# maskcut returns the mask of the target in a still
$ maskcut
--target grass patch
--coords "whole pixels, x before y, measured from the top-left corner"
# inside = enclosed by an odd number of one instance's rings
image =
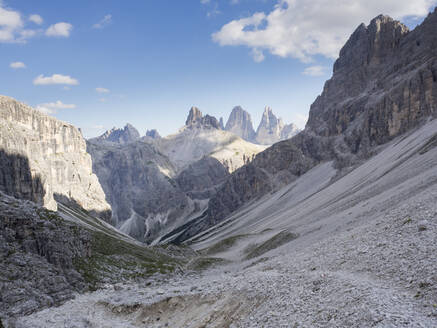
[[[188,270],[201,271],[205,270],[214,266],[224,264],[229,262],[224,259],[220,258],[202,257],[200,257],[193,260],[189,263],[188,262],[187,268]]]
[[[214,254],[215,254],[226,251],[232,247],[240,240],[245,238],[250,235],[244,234],[246,235],[238,235],[227,238],[220,241],[205,250],[205,253],[209,255]]]
[[[133,244],[120,239],[115,238],[102,232],[95,231],[91,231],[92,236],[91,249],[92,253],[90,257],[85,257],[77,258],[73,261],[75,268],[84,278],[91,290],[96,289],[100,283],[122,281],[130,280],[138,278],[145,278],[158,273],[164,274],[174,272],[174,270],[182,265],[182,260],[174,258],[165,254],[158,249],[150,247]]]
[[[269,251],[277,248],[297,238],[298,236],[297,234],[286,231],[282,231],[261,244],[254,244],[247,247],[245,251],[246,255],[246,259],[251,259],[259,256]]]

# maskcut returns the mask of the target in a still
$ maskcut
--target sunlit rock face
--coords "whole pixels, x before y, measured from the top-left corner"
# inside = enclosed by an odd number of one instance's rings
[[[80,207],[108,219],[111,215],[111,208],[105,199],[105,195],[96,176],[92,171],[91,157],[86,150],[86,143],[79,130],[71,125],[44,114],[26,105],[8,97],[0,96],[0,149],[2,156],[0,171],[0,190],[15,197],[32,200],[52,210],[57,210],[56,200]]]
[[[226,124],[225,129],[226,130],[233,133],[237,135],[245,140],[253,142],[255,137],[255,132],[253,128],[252,121],[250,114],[246,111],[240,106],[235,106],[230,115]]]

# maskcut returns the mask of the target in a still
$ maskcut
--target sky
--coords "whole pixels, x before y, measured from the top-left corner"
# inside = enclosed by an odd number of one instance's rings
[[[94,137],[113,127],[121,127],[130,122],[144,135],[147,129],[156,129],[163,135],[175,133],[184,123],[190,107],[197,106],[204,113],[227,119],[233,107],[239,105],[251,113],[255,130],[259,123],[264,107],[268,106],[287,123],[293,122],[303,129],[311,104],[322,91],[324,83],[332,74],[332,66],[342,46],[358,25],[363,22],[368,24],[372,18],[380,14],[387,14],[413,28],[435,7],[437,0],[186,0],[80,0],[70,1],[48,0],[0,0],[0,94],[7,95],[81,128],[85,137]]]

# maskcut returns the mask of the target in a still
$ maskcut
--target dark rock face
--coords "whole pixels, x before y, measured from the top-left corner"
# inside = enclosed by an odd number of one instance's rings
[[[252,162],[233,173],[210,201],[208,210],[195,224],[188,226],[177,241],[182,241],[215,224],[249,201],[260,197],[292,181],[323,161],[334,160],[337,168],[346,167],[372,155],[375,147],[421,124],[428,118],[437,118],[437,26],[437,10],[412,32],[402,24],[386,16],[377,16],[367,27],[363,24],[358,27],[340,52],[340,57],[335,63],[333,77],[325,83],[323,92],[312,105],[306,129],[289,140],[279,142],[256,156]]]
[[[208,128],[221,129],[221,125],[219,121],[214,117],[207,114],[207,115],[203,116],[202,112],[196,107],[192,107],[189,112],[185,125],[190,128],[197,127],[203,127]]]
[[[73,298],[75,292],[84,292],[88,287],[83,278],[76,270],[73,262],[75,258],[86,257],[90,255],[91,249],[91,238],[88,232],[74,224],[65,222],[52,212],[38,207],[32,202],[15,199],[0,192],[0,317],[6,318],[30,313],[41,308],[58,305],[69,299]]]
[[[32,177],[28,158],[22,155],[10,154],[6,153],[4,150],[0,150],[0,191],[1,191],[16,198],[20,198],[33,201],[34,203],[42,204],[45,193],[41,180],[38,176]],[[17,183],[18,180],[22,183]]]
[[[116,129],[115,127],[110,130],[107,131],[102,135],[100,137],[94,138],[97,141],[104,141],[116,143],[121,144],[125,144],[133,142],[139,139],[140,139],[140,135],[137,129],[130,124],[128,122],[123,129]]]
[[[235,134],[248,141],[254,141],[255,136],[255,132],[253,128],[252,121],[250,114],[246,111],[240,106],[235,106],[230,115],[226,124],[225,130],[229,131]]]
[[[153,130],[147,130],[146,133],[146,137],[149,137],[153,139],[160,139],[161,137],[157,130],[155,129],[151,129]]]
[[[210,157],[205,157],[200,160],[190,165],[180,173],[175,179],[178,184],[180,189],[186,193],[191,199],[206,199],[214,195],[217,189],[225,180],[229,175],[228,171],[217,159]]]

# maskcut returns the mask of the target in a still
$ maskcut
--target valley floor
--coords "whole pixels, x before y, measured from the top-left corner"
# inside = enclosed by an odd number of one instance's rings
[[[278,249],[272,257],[257,259],[240,264],[223,266],[197,274],[175,277],[150,286],[142,285],[122,285],[80,296],[58,308],[47,309],[21,319],[16,327],[355,327],[437,327],[437,242],[437,186],[417,195],[401,207],[362,223],[358,227],[350,228],[300,251],[294,252],[291,243]]]
[[[432,122],[421,129],[392,142],[370,160],[341,178],[332,180],[335,174],[330,163],[323,164],[298,179],[294,184],[243,209],[221,227],[217,227],[194,240],[193,247],[202,251],[204,258],[197,261],[197,268],[213,263],[217,264],[203,271],[193,271],[148,283],[110,286],[97,292],[81,295],[57,308],[47,309],[19,319],[15,327],[193,327],[426,327],[437,327],[437,153],[436,140],[437,122]],[[252,236],[258,236],[254,245]]]

